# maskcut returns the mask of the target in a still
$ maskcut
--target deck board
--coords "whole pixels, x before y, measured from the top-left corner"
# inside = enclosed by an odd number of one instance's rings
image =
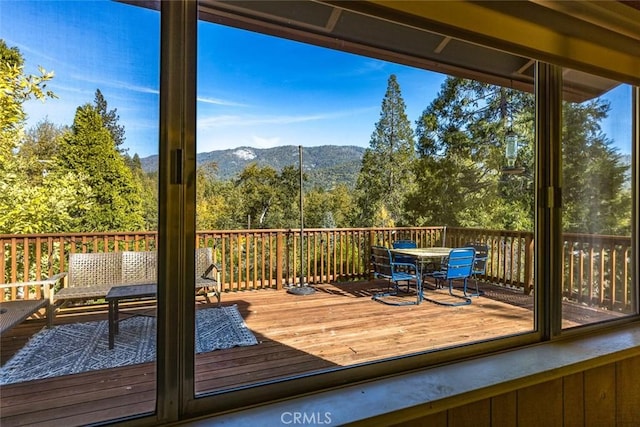
[[[505,292],[487,288],[486,296],[475,298],[470,306],[446,307],[426,302],[418,306],[389,306],[371,300],[371,294],[386,289],[384,282],[358,282],[335,285],[318,285],[316,294],[300,296],[272,290],[234,292],[223,295],[223,305],[236,304],[246,323],[259,341],[259,345],[219,350],[196,356],[196,392],[202,392],[222,389],[343,366],[530,331],[533,327],[532,298],[517,294],[508,294],[503,298],[488,298],[494,293]],[[85,373],[3,386],[0,390],[0,422],[3,426],[26,425],[79,425],[147,412],[155,410],[155,363],[148,363],[102,371]],[[30,320],[16,327],[1,337],[1,358],[3,363],[25,343],[31,335],[44,326],[44,320]],[[77,310],[57,318],[57,322],[87,321],[106,318],[105,312],[94,311],[87,317]],[[447,292],[430,290],[430,295],[441,298]],[[567,319],[564,326],[577,324]],[[413,301],[414,295],[406,295]],[[586,315],[580,313],[578,320]]]

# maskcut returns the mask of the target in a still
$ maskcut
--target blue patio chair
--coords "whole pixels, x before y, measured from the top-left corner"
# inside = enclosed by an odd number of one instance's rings
[[[457,248],[450,251],[446,263],[441,270],[427,273],[427,276],[434,277],[437,287],[440,281],[448,281],[449,289],[450,296],[463,300],[460,302],[452,302],[439,300],[428,298],[423,296],[423,299],[442,305],[455,306],[466,305],[471,304],[471,300],[467,293],[467,284],[468,280],[471,276],[473,268],[475,256],[475,250],[469,246],[464,248]],[[464,285],[463,290],[464,295],[458,295],[453,293],[453,280],[463,280]]]
[[[413,248],[417,248],[417,243],[413,240],[397,240],[392,243],[393,248],[396,249],[405,249],[409,248],[409,249]]]
[[[390,305],[406,305],[419,304],[421,300],[421,279],[415,262],[396,262],[388,248],[380,246],[371,246],[371,261],[375,278],[386,278],[394,288],[393,292],[389,291],[385,293],[374,294],[372,299]],[[406,282],[408,292],[411,283],[415,283],[417,299],[415,303],[409,302],[392,301],[384,297],[396,296],[398,294],[400,282]]]
[[[469,294],[465,292],[465,296],[469,296],[474,297],[479,296],[483,294],[483,292],[479,290],[478,281],[478,275],[485,275],[489,249],[487,244],[485,244],[478,242],[470,242],[465,245],[466,247],[470,247],[475,250],[475,254],[472,272],[472,276],[474,280],[475,284],[475,293]]]
[[[417,248],[417,243],[413,240],[397,240],[392,243],[392,247],[395,249],[410,249]],[[394,262],[401,263],[407,263],[412,264],[416,262],[415,258],[409,256],[403,255],[393,254]]]

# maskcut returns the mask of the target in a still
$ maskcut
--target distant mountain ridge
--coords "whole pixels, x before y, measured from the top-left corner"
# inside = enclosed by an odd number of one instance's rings
[[[352,188],[355,184],[365,148],[356,146],[342,146],[326,145],[314,147],[303,147],[303,169],[309,180],[306,184],[311,187],[320,187],[329,189],[338,184],[345,184]],[[262,149],[245,146],[233,149],[219,150],[203,153],[198,153],[196,159],[198,166],[212,162],[216,163],[218,167],[218,177],[223,180],[235,179],[246,166],[252,163],[256,163],[260,166],[269,166],[280,172],[284,166],[299,167],[299,147],[293,145]],[[141,158],[142,169],[146,172],[158,172],[158,155]]]

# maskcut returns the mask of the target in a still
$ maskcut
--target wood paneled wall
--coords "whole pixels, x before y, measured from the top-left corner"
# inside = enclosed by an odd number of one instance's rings
[[[405,427],[421,426],[440,427],[481,427],[485,426],[498,427],[574,427],[583,426],[606,427],[610,426],[623,427],[633,427],[640,426],[640,355],[628,359],[594,368],[509,392],[413,420],[397,425]]]

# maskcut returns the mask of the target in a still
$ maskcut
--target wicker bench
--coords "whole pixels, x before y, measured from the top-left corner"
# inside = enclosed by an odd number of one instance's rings
[[[73,301],[92,300],[104,298],[112,287],[136,284],[148,284],[157,282],[157,257],[155,251],[144,251],[140,252],[124,251],[105,253],[78,253],[70,254],[68,268],[63,287],[53,294],[49,318],[49,325],[53,323],[56,311]],[[219,306],[221,297],[221,291],[219,273],[219,267],[213,263],[211,248],[198,248],[196,252],[195,269],[196,273],[195,282],[196,292],[204,292],[206,297],[215,296]]]

